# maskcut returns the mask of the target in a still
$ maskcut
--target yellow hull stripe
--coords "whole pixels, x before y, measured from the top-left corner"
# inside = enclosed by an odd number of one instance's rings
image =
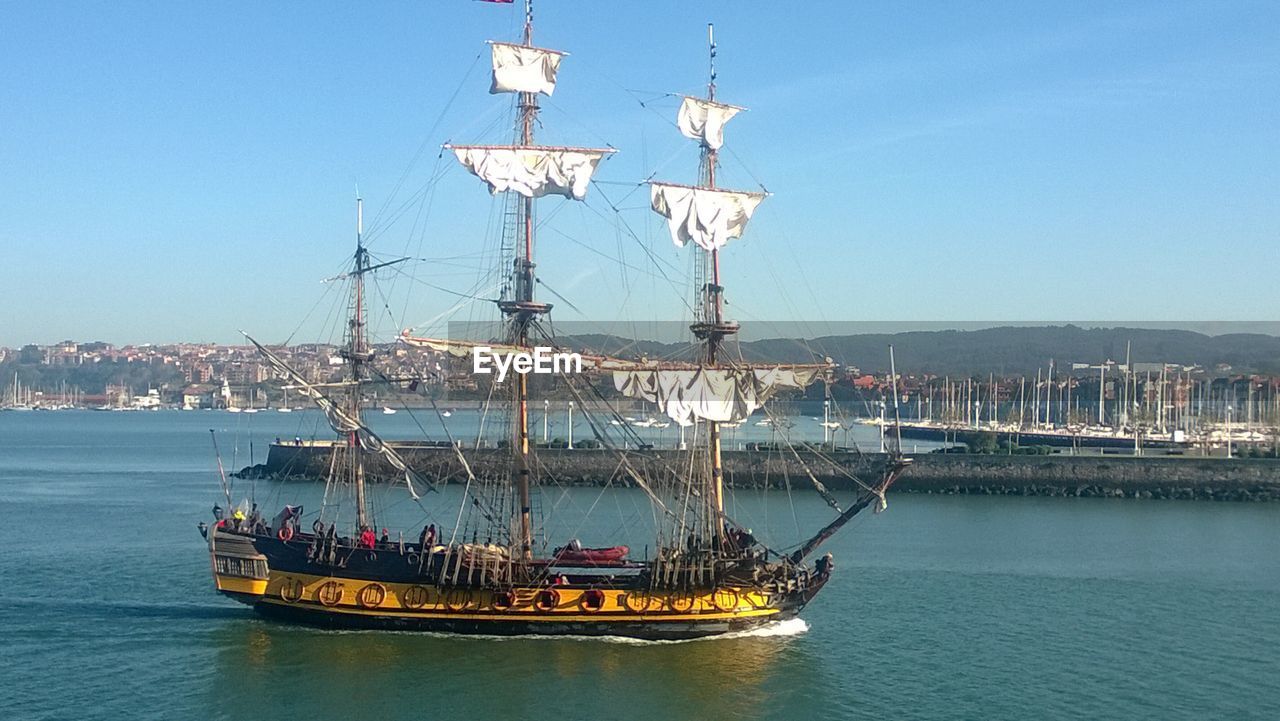
[[[768,617],[779,613],[768,596],[750,588],[725,588],[694,594],[676,591],[634,592],[611,589],[597,589],[604,596],[599,610],[589,611],[584,608],[584,597],[591,589],[541,586],[513,588],[515,604],[507,608],[494,607],[496,593],[490,590],[461,588],[441,589],[428,585],[380,582],[329,576],[271,572],[269,581],[264,582],[260,602],[283,606],[298,606],[317,611],[341,614],[406,618],[549,622],[712,621]],[[534,604],[541,591],[555,590],[560,598],[553,608],[539,609]]]
[[[256,595],[264,595],[267,591],[269,582],[265,580],[254,579],[215,574],[215,583],[217,590],[227,592]]]

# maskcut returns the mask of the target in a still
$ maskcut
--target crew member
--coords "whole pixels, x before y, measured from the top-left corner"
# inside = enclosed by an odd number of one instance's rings
[[[815,571],[818,576],[827,578],[834,569],[834,563],[832,553],[827,553],[816,561],[815,566]]]

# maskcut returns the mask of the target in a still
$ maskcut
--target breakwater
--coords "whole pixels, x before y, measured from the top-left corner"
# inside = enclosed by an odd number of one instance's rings
[[[1041,455],[918,454],[893,489],[898,492],[947,494],[1097,497],[1248,501],[1280,501],[1280,460],[1170,457],[1079,456],[1063,454]],[[808,472],[832,490],[851,490],[857,487],[850,475],[874,483],[886,460],[882,454],[847,452],[823,453],[772,449],[755,451],[737,450],[724,452],[725,484],[738,488],[791,488],[803,490],[813,487]],[[539,475],[564,485],[600,485],[612,482],[628,484],[616,452],[596,449],[543,449],[536,451]],[[300,444],[272,444],[266,463],[241,470],[240,475],[289,479],[323,479],[337,453],[345,452],[344,447],[322,442]],[[465,480],[465,470],[452,447],[408,442],[393,444],[419,474],[438,483]],[[631,464],[647,476],[665,473],[688,463],[687,455],[670,449],[628,453]],[[501,477],[509,471],[510,453],[502,448],[468,449],[465,458],[478,477]],[[375,464],[370,470],[374,476],[392,477],[389,466]]]

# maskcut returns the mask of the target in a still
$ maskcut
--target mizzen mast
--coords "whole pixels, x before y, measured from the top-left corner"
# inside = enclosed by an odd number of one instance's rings
[[[353,282],[350,319],[348,323],[346,347],[340,352],[350,371],[351,384],[346,401],[346,411],[350,418],[360,421],[363,368],[373,357],[369,348],[364,311],[364,276],[370,269],[368,252],[363,245],[363,212],[362,199],[357,196],[357,241],[352,274]],[[351,429],[346,434],[348,464],[355,493],[358,530],[369,526],[365,492],[365,471],[361,446],[357,430]]]

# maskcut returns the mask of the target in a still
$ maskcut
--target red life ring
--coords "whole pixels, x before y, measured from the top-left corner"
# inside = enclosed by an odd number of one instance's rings
[[[516,596],[512,591],[506,590],[494,592],[492,600],[492,607],[497,610],[507,610],[513,607],[516,602]]]
[[[589,589],[583,593],[580,599],[580,606],[583,611],[590,613],[598,612],[604,607],[606,600],[606,595],[601,589]]]
[[[535,598],[534,603],[534,607],[540,611],[552,611],[560,604],[560,594],[556,589],[548,588],[539,592]]]
[[[290,541],[294,535],[293,527],[289,525],[283,525],[277,532],[277,536],[281,541],[286,542]]]

